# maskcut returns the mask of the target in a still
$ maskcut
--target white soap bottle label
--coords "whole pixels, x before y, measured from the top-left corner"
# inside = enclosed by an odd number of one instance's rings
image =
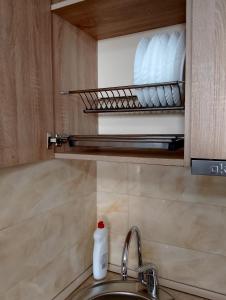
[[[107,268],[108,260],[108,254],[106,253],[102,255],[102,258],[101,263],[102,269],[103,269]]]

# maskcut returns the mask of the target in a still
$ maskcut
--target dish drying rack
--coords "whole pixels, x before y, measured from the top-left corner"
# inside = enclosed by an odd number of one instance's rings
[[[81,99],[84,105],[84,113],[89,113],[140,112],[162,112],[166,111],[171,112],[184,112],[184,88],[185,84],[184,81],[176,81],[170,82],[149,84],[133,85],[94,89],[74,90],[60,92],[63,95],[78,95]],[[88,151],[92,149],[103,149],[113,151],[121,150],[124,151],[129,150],[134,151],[147,151],[160,150],[173,152],[184,147],[184,135],[160,134],[133,135],[119,134],[117,135],[82,135],[60,136],[57,135],[49,140],[49,144],[55,144],[55,146],[60,146],[65,143],[68,143],[69,147],[79,151]],[[139,96],[146,89],[152,89],[158,98],[158,105],[149,102],[148,104],[140,101]],[[160,87],[162,92],[161,95],[162,99],[161,100],[158,94]],[[165,105],[160,104],[165,102]],[[168,100],[170,97],[171,101]]]
[[[79,95],[84,105],[84,113],[88,113],[129,112],[146,112],[177,111],[184,112],[184,81],[176,81],[172,82],[168,82],[151,84],[133,85],[123,86],[104,88],[92,89],[78,90],[64,91],[60,93],[63,95],[68,95],[72,94]],[[165,98],[164,101],[160,101],[160,98],[158,98],[159,102],[158,106],[147,104],[141,103],[138,98],[137,94],[147,88],[151,88],[155,90],[157,96],[159,87],[163,90],[163,94]],[[173,103],[167,103],[167,92],[173,101]],[[176,99],[175,90],[178,90],[179,99]],[[161,102],[166,103],[162,106]]]

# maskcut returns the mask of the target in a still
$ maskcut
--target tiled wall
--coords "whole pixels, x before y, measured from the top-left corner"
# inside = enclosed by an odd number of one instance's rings
[[[111,229],[110,240],[110,264],[120,265],[122,245],[126,234],[131,225],[138,225],[142,234],[144,260],[153,262],[158,266],[161,277],[177,282],[226,295],[226,178],[198,176],[190,176],[190,170],[180,167],[174,167],[98,162],[97,170],[98,176],[97,188],[98,192],[97,196],[98,216],[103,216],[108,220]],[[132,259],[132,265],[136,265]]]
[[[98,215],[107,218],[111,226],[110,243],[110,263],[116,265],[120,265],[122,245],[129,227],[134,224],[140,227],[142,235],[144,260],[157,263],[162,278],[226,295],[226,179],[214,177],[196,177],[190,175],[190,171],[183,168],[145,165],[98,162],[98,178],[97,187]],[[96,162],[62,160],[54,160],[36,164],[0,170],[0,300],[48,300],[52,299],[83,272],[91,264],[92,244],[92,236],[96,221]],[[129,260],[135,265],[133,257]]]
[[[54,160],[35,164],[0,170],[0,300],[51,300],[64,288],[68,285],[90,266],[92,250],[92,236],[96,221],[96,162],[82,162],[66,160]]]

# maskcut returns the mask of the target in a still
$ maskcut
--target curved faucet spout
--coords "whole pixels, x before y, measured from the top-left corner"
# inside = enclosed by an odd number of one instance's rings
[[[138,263],[138,267],[140,267],[143,265],[141,247],[141,237],[140,232],[137,226],[132,226],[127,235],[125,240],[123,249],[121,265],[121,271],[122,279],[125,280],[127,279],[128,275],[128,264],[129,248],[131,239],[134,234],[135,234],[137,243],[137,247]],[[143,273],[139,273],[138,275],[140,282],[143,282],[144,281],[144,277]]]

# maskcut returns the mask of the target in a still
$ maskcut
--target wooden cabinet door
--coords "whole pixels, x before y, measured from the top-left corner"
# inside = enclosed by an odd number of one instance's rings
[[[53,132],[53,107],[52,84],[51,40],[51,17],[49,0],[0,0],[0,167],[10,166],[52,158],[53,150],[47,150],[46,144],[46,132]]]
[[[192,0],[192,13],[191,24],[192,28],[191,47],[191,138],[191,158],[218,159],[226,159],[226,0]]]

